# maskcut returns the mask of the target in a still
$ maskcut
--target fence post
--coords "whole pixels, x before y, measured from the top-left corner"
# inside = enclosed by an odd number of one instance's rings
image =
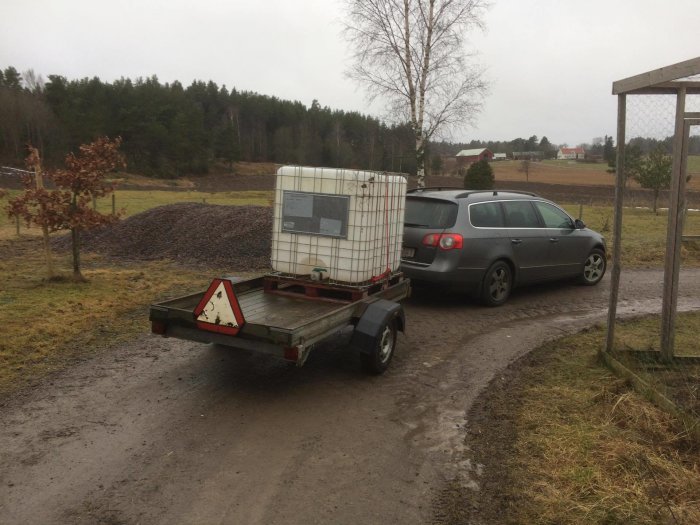
[[[115,216],[116,214],[116,197],[114,193],[113,192],[111,196],[112,208],[112,215]]]

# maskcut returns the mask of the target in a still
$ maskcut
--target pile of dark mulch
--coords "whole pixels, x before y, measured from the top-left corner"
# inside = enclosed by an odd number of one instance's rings
[[[192,203],[178,203],[154,208],[102,228],[82,233],[81,242],[83,250],[95,252],[116,258],[132,260],[149,260],[168,259],[187,264],[196,264],[206,267],[223,267],[248,270],[270,267],[272,208],[257,206],[226,206]],[[54,246],[58,249],[70,250],[70,234],[54,240]]]

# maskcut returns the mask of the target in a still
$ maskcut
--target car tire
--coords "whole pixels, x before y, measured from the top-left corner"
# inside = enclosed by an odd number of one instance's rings
[[[607,263],[605,253],[599,249],[593,249],[589,254],[584,263],[583,268],[578,278],[578,282],[582,285],[591,286],[598,284],[605,274]]]
[[[513,281],[512,276],[512,271],[508,263],[504,261],[498,261],[491,265],[485,274],[482,284],[481,293],[481,300],[485,305],[494,307],[499,306],[505,303],[510,295],[512,288]]]
[[[390,317],[382,327],[375,341],[374,347],[370,353],[360,353],[361,357],[362,367],[365,372],[374,375],[379,375],[386,371],[392,359],[396,345],[397,339],[397,324],[396,317]]]

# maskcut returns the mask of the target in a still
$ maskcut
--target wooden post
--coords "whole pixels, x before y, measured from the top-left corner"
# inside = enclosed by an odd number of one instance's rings
[[[116,214],[116,198],[115,193],[112,193],[111,197],[112,209],[112,215],[115,216]]]
[[[685,114],[686,88],[682,87],[678,89],[677,100],[674,138],[672,178],[670,189],[670,204],[668,214],[668,219],[662,302],[662,312],[660,349],[662,360],[669,363],[672,359],[674,354],[674,338],[680,264],[680,257],[681,241],[685,203],[685,179],[684,166],[687,170],[686,138],[690,127],[684,122]]]
[[[623,201],[625,177],[625,161],[626,121],[626,94],[618,94],[617,140],[616,169],[615,204],[613,226],[614,231],[613,240],[613,258],[608,313],[606,343],[604,349],[599,349],[599,357],[602,352],[612,352],[614,344],[614,337],[621,268]]]
[[[53,278],[53,264],[49,240],[49,233],[47,225],[42,225],[42,233],[43,245],[47,267],[47,274],[49,279]],[[34,166],[35,178],[35,185],[37,189],[44,189],[43,176],[41,164],[41,159],[37,148],[31,148],[31,152],[30,155],[36,158]]]

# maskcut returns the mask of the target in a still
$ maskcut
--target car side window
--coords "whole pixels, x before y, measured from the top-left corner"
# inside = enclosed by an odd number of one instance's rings
[[[504,201],[502,204],[504,208],[505,218],[505,223],[506,227],[515,228],[541,228],[540,223],[535,210],[529,201]]]
[[[500,205],[495,202],[490,202],[488,203],[484,203],[474,204],[469,207],[469,213],[471,224],[476,227],[504,227],[504,221]]]
[[[545,228],[574,229],[574,225],[570,217],[564,212],[558,208],[548,203],[537,201],[535,204],[545,224]]]

